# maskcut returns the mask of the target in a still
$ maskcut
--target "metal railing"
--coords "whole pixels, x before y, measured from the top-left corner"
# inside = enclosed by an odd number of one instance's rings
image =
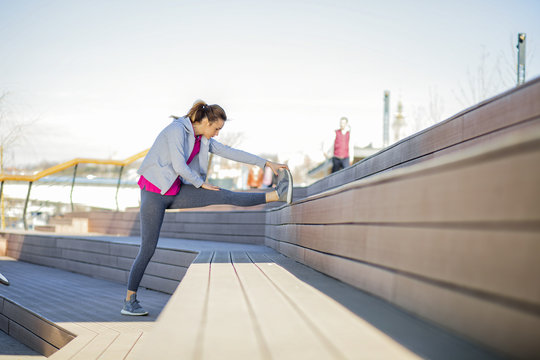
[[[71,167],[74,168],[71,185],[70,200],[72,209],[73,211],[73,191],[79,163],[80,164],[114,165],[120,167],[117,184],[115,199],[117,208],[118,210],[118,193],[124,168],[124,167],[145,156],[149,149],[147,149],[123,160],[109,160],[86,158],[76,158],[71,160],[51,167],[32,175],[20,175],[0,174],[0,200],[3,196],[4,182],[9,181],[28,182],[28,189],[24,206],[22,218],[24,226],[24,229],[29,229],[26,220],[26,214],[33,183],[47,176],[58,173]]]

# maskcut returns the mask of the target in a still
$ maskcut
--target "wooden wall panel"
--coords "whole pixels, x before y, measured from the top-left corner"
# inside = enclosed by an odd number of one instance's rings
[[[290,207],[268,211],[265,243],[292,258],[326,274],[380,297],[409,311],[490,347],[517,357],[531,357],[540,350],[534,339],[540,336],[540,183],[540,126],[524,126],[518,131],[512,131],[490,143],[481,143],[457,152],[357,181],[296,202]]]
[[[315,269],[384,299],[428,320],[435,322],[446,328],[461,334],[473,341],[507,354],[524,358],[533,358],[540,350],[540,345],[536,340],[540,335],[540,317],[537,312],[494,301],[488,297],[477,296],[472,292],[461,291],[459,288],[442,286],[438,283],[426,281],[382,268],[352,261],[342,258],[305,249],[305,264]]]
[[[117,244],[80,238],[45,235],[28,235],[8,233],[4,236],[8,239],[8,256],[24,261],[46,266],[58,268],[99,278],[102,278],[126,284],[133,260],[138,252],[139,246],[127,244]],[[157,249],[147,269],[143,286],[163,292],[172,293],[184,275],[187,269],[195,257],[196,253],[167,249]]]
[[[290,215],[284,212],[277,215],[293,223],[315,224],[322,223],[413,223],[491,222],[534,221],[540,220],[540,204],[537,200],[540,196],[540,168],[530,164],[540,164],[540,141],[525,144],[522,153],[517,149],[507,148],[508,152],[492,152],[489,159],[480,155],[475,159],[462,159],[461,164],[457,162],[427,167],[422,164],[413,167],[413,172],[408,172],[404,169],[369,179],[361,180],[346,186],[338,191],[310,198],[291,207]],[[527,146],[538,146],[533,151],[527,152]]]
[[[399,271],[421,276],[428,274],[430,278],[451,284],[476,289],[529,303],[540,305],[540,283],[537,276],[540,272],[540,235],[538,231],[506,230],[479,228],[468,229],[456,228],[426,228],[395,226],[339,224],[341,225],[293,225],[269,226],[267,237],[282,243],[280,249],[286,255],[303,262],[297,253],[305,248],[336,255],[380,266],[390,270]],[[290,250],[290,244],[299,245]]]

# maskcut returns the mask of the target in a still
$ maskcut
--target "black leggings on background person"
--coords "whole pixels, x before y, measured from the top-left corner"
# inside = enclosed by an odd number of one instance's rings
[[[350,165],[349,158],[350,157],[344,158],[333,157],[332,160],[332,173],[336,172],[349,166]]]

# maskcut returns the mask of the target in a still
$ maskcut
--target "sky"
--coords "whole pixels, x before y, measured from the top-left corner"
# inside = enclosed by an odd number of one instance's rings
[[[277,154],[280,162],[299,163],[306,154],[316,159],[321,156],[342,116],[349,118],[354,146],[382,146],[383,92],[390,91],[392,118],[401,100],[409,134],[432,122],[428,116],[430,105],[438,104],[435,112],[444,120],[479,101],[470,93],[479,87],[469,83],[483,80],[492,86],[485,93],[490,96],[515,85],[514,64],[516,39],[519,32],[527,33],[527,80],[540,75],[540,1],[470,0],[439,1],[417,0],[358,1],[332,0],[215,1],[63,0],[0,0],[0,94],[7,94],[0,105],[4,120],[25,125],[24,137],[6,152],[7,165],[33,164],[43,161],[61,162],[77,157],[123,159],[150,147],[158,134],[171,120],[168,115],[185,115],[196,99],[223,106],[229,119],[217,140],[241,136],[238,148],[257,154]]]

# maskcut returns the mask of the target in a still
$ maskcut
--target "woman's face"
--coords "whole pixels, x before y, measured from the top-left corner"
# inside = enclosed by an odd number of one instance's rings
[[[221,119],[212,123],[208,121],[208,120],[205,116],[201,122],[203,126],[202,129],[203,130],[201,135],[205,136],[208,139],[219,135],[219,131],[223,128],[225,120]]]

